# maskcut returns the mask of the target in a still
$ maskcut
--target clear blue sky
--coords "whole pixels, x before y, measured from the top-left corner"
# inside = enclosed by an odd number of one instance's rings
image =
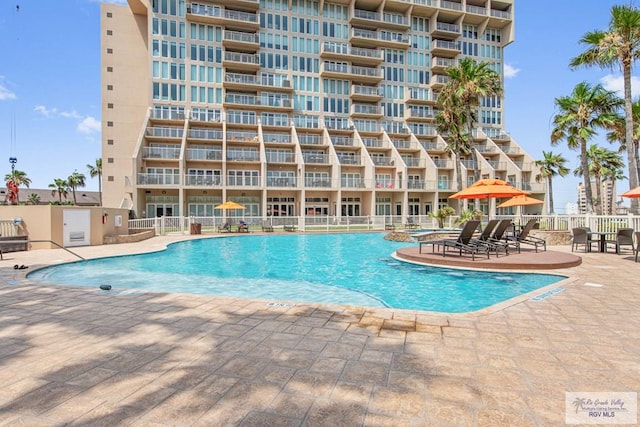
[[[101,156],[100,137],[100,2],[96,0],[41,1],[37,0],[4,1],[0,5],[0,174],[10,173],[9,157],[18,157],[17,169],[25,171],[32,180],[32,188],[45,188],[56,178],[66,178],[75,170],[87,174],[87,190],[97,190],[97,181],[88,177],[86,164],[92,164]],[[611,5],[627,3],[607,0],[585,1],[516,0],[515,42],[505,49],[505,63],[511,75],[505,82],[505,122],[507,132],[536,159],[541,158],[542,149],[562,153],[569,160],[571,169],[578,165],[577,154],[560,145],[552,148],[549,141],[555,98],[569,94],[578,82],[602,83],[610,89],[622,89],[621,76],[618,70],[587,69],[574,71],[569,70],[568,61],[583,49],[577,42],[585,32],[595,29],[605,29],[608,25]],[[575,202],[578,179],[572,176],[554,181],[555,210],[562,214],[566,202]],[[591,142],[615,149],[606,142],[604,136],[599,136]],[[628,188],[628,184],[623,182],[619,184],[619,193]],[[125,4],[125,0],[111,2]]]

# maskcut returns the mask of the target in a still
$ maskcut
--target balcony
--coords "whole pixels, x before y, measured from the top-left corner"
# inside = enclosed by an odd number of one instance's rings
[[[351,105],[350,115],[354,117],[373,118],[379,118],[383,116],[383,113],[381,107],[377,105],[367,104],[361,104],[355,103]]]
[[[144,173],[137,173],[137,185],[158,185],[162,186],[171,185],[180,185],[180,174],[166,174]]]
[[[504,162],[492,160],[487,160],[487,162],[494,170],[498,170],[503,171],[507,169],[507,162]]]
[[[221,148],[194,147],[186,149],[186,156],[187,160],[207,160],[222,161],[222,152]]]
[[[407,0],[409,4],[413,4],[412,15],[427,16],[433,16],[438,9],[438,0]]]
[[[473,24],[477,25],[482,23],[486,18],[488,14],[488,8],[484,7],[472,5],[467,4],[465,9],[466,13],[464,22]]]
[[[147,127],[145,131],[145,136],[149,139],[181,139],[185,130],[181,127],[159,127]]]
[[[350,177],[343,177],[342,176],[340,185],[343,188],[362,189],[367,187],[366,184],[365,180],[361,179],[362,178]]]
[[[287,133],[281,133],[263,132],[263,139],[266,144],[289,144],[292,142],[291,135]]]
[[[250,143],[259,144],[259,140],[258,136],[256,132],[245,132],[241,131],[229,130],[226,135],[227,142],[232,142]]]
[[[180,145],[162,146],[155,146],[143,147],[143,158],[149,160],[147,159],[170,160],[177,160],[180,155]]]
[[[431,152],[444,152],[446,148],[446,144],[444,143],[432,142],[422,141],[421,144],[426,151]]]
[[[227,151],[227,161],[238,162],[249,162],[251,163],[260,161],[258,150],[253,149],[233,148],[229,148]]]
[[[318,153],[314,153],[304,152],[303,150],[303,159],[305,164],[329,164],[329,156],[326,154]]]
[[[348,78],[362,83],[375,84],[383,80],[382,70],[380,68],[376,68],[357,66],[350,66],[347,64],[328,62],[323,62],[320,71],[320,75],[324,78],[334,78],[343,79]]]
[[[192,4],[187,7],[187,14],[186,16],[188,21],[194,21],[209,24],[219,25],[229,29],[229,28],[241,30],[259,31],[259,23],[256,13],[225,9],[219,6]]]
[[[463,159],[461,160],[460,161],[461,165],[468,170],[475,170],[476,168],[476,164],[473,160]]]
[[[259,37],[257,33],[253,33],[241,32],[229,30],[225,30],[223,39],[222,43],[225,49],[249,50],[255,52],[259,49]]]
[[[338,160],[341,165],[345,165],[360,166],[361,164],[361,157],[352,153],[337,153]]]
[[[431,51],[432,55],[442,57],[446,57],[453,58],[461,53],[460,43],[458,42],[446,40],[437,39],[433,39],[431,46],[432,50]]]
[[[230,6],[242,10],[255,11],[259,9],[259,0],[213,0],[210,2],[228,6]]]
[[[393,179],[376,178],[375,181],[375,185],[374,185],[376,189],[399,189],[400,187],[400,181],[392,180]]]
[[[257,90],[261,89],[274,90],[284,90],[289,92],[293,91],[291,81],[287,79],[283,75],[263,74],[256,75],[239,73],[227,72],[223,84],[226,89],[245,90],[249,87],[253,87]]]
[[[403,125],[405,124],[401,122],[392,122],[388,123],[385,123],[384,128],[387,133],[393,135],[407,135],[410,133],[410,129],[409,129]]]
[[[305,180],[305,187],[310,188],[331,188],[332,186],[331,180],[330,178],[322,179],[318,179],[306,177]]]
[[[228,71],[233,70],[239,71],[243,71],[243,72],[248,70],[257,71],[260,69],[260,62],[259,55],[255,54],[244,53],[225,51],[223,60],[222,64]]]
[[[431,66],[433,72],[438,72],[442,73],[446,71],[447,68],[456,66],[458,62],[456,59],[450,58],[433,57],[432,62],[432,68]]]
[[[424,167],[424,163],[421,158],[408,156],[403,156],[402,159],[406,166],[415,168],[418,167]]]
[[[156,106],[150,110],[150,120],[153,122],[161,121],[165,122],[177,122],[175,124],[180,125],[185,119],[185,115],[184,108],[182,107]]]
[[[193,128],[188,130],[188,139],[209,140],[223,140],[223,134],[222,130],[214,129],[205,129]]]
[[[410,37],[404,33],[384,31],[380,30],[377,31],[358,28],[353,28],[351,34],[350,43],[372,48],[385,47],[396,49],[407,49],[410,44]]]
[[[293,151],[286,152],[284,151],[274,151],[268,150],[264,153],[266,154],[266,159],[267,163],[290,164],[295,164],[295,157]]]
[[[442,169],[453,169],[453,161],[449,159],[441,159],[437,158],[439,159],[432,159],[437,168]]]
[[[351,97],[352,101],[367,101],[376,102],[382,99],[383,96],[382,89],[375,86],[356,85],[354,83],[351,87]]]
[[[381,13],[366,10],[354,9],[353,15],[351,17],[349,23],[352,25],[358,25],[380,27],[388,28],[398,30],[407,30],[410,24],[408,18],[402,14],[385,12]]]
[[[439,89],[445,85],[450,81],[450,77],[446,75],[432,75],[432,77],[430,83],[431,87],[435,89]]]
[[[323,145],[323,143],[324,139],[322,135],[312,134],[298,134],[298,140],[300,145]]]
[[[320,57],[328,59],[333,59],[343,61],[348,61],[359,64],[376,66],[381,64],[383,60],[383,52],[378,49],[355,47],[351,47],[345,43],[338,43],[325,41],[321,46]]]
[[[435,112],[429,109],[419,108],[406,108],[405,111],[405,120],[414,120],[431,121],[435,118]]]
[[[410,140],[404,139],[393,138],[391,141],[394,147],[395,147],[400,150],[405,150],[414,149],[416,148]]]
[[[220,176],[205,176],[188,174],[184,176],[185,180],[185,186],[202,187],[221,187],[222,183]]]
[[[199,108],[194,108],[191,112],[190,116],[190,120],[194,122],[202,122],[221,123],[221,119],[222,115],[220,110],[209,109]]]
[[[283,110],[291,111],[293,109],[291,100],[289,98],[279,97],[260,96],[243,94],[228,94],[225,95],[224,105],[228,108],[230,107],[241,108],[248,108],[254,110],[258,109]]]
[[[266,181],[266,187],[297,187],[297,177],[277,177],[267,176]]]
[[[456,182],[451,180],[442,180],[437,182],[437,189],[440,191],[457,191],[458,186]]]
[[[440,7],[443,9],[447,9],[449,10],[462,12],[462,4],[458,2],[456,2],[445,0],[441,0],[440,3]]]
[[[340,136],[333,136],[332,135],[331,140],[334,146],[351,147],[355,146],[355,144],[354,139],[350,137]]]
[[[380,166],[384,167],[389,166],[389,167],[394,165],[394,161],[392,157],[388,156],[372,156],[371,159],[375,166]]]
[[[382,139],[374,137],[363,137],[362,140],[363,144],[368,148],[383,148],[384,146]]]
[[[406,93],[406,102],[425,104],[433,104],[436,100],[432,92],[429,88],[408,87]]]
[[[455,24],[443,22],[436,22],[436,26],[433,31],[432,35],[436,36],[453,37],[458,37],[461,33],[460,26]]]

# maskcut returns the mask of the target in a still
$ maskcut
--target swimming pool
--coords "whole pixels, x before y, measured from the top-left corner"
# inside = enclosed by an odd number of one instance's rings
[[[561,280],[564,276],[544,274],[497,273],[415,265],[398,261],[389,256],[398,248],[415,245],[414,243],[388,241],[383,239],[384,233],[348,233],[344,234],[300,234],[243,236],[190,240],[172,244],[162,252],[104,258],[47,267],[30,273],[27,278],[35,283],[98,287],[102,284],[111,284],[114,290],[132,289],[171,292],[195,293],[310,302],[323,302],[374,307],[387,307],[444,312],[466,312],[481,309]]]

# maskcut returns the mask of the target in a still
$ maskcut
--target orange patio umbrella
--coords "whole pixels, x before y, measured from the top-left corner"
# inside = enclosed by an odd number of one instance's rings
[[[621,194],[622,197],[631,198],[640,198],[640,186],[633,189],[631,189]]]
[[[532,205],[543,204],[544,201],[531,197],[527,195],[519,195],[521,196],[516,196],[498,205],[497,208],[502,208],[518,206],[528,206]]]
[[[215,209],[228,210],[240,210],[240,209],[244,210],[245,208],[246,207],[238,203],[231,201],[227,201],[217,206],[215,206]]]
[[[481,179],[468,187],[450,196],[450,198],[459,199],[481,199],[510,197],[526,195],[529,193],[511,186],[508,182],[497,179]]]

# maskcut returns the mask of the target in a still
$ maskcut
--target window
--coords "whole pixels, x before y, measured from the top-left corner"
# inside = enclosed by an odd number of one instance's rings
[[[113,49],[111,48],[107,48],[107,54],[111,54],[113,53]]]
[[[113,34],[112,30],[107,30],[106,33],[108,36],[114,35]]]
[[[113,103],[108,103],[107,106],[108,109],[113,109],[114,105]]]
[[[108,139],[107,142],[108,145],[113,145],[114,143],[113,139]]]
[[[107,72],[113,72],[113,67],[109,66],[108,68],[107,66]]]
[[[114,163],[114,159],[109,157],[108,159],[107,157],[107,163]]]
[[[114,177],[112,176],[108,176],[107,179],[107,181],[112,182],[114,181]]]
[[[112,13],[111,12],[107,12],[106,15],[107,18],[111,18],[112,17]]]
[[[113,122],[111,121],[107,121],[107,127],[113,127]]]
[[[107,85],[107,90],[111,91],[112,89],[113,91],[113,85]]]

